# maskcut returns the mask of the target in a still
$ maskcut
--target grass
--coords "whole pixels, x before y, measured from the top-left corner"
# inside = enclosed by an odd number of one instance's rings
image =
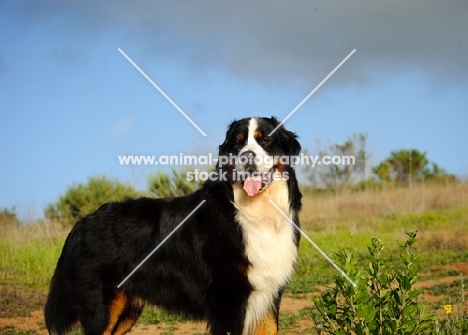
[[[367,246],[372,236],[377,236],[388,245],[388,251],[396,256],[398,247],[395,241],[404,239],[406,231],[419,229],[418,240],[415,246],[415,252],[422,255],[422,266],[424,270],[421,276],[430,278],[453,277],[459,275],[460,271],[456,269],[437,270],[441,265],[468,261],[468,184],[459,183],[444,185],[416,185],[403,189],[370,190],[359,192],[344,191],[338,194],[304,192],[303,209],[300,216],[302,228],[321,249],[333,258],[336,251],[345,248],[353,250],[355,254],[364,258],[367,251]],[[0,233],[0,316],[13,315],[27,315],[28,311],[35,310],[43,303],[52,274],[68,231],[57,224],[42,222],[16,227],[2,227]],[[296,273],[286,294],[296,297],[317,293],[323,285],[330,285],[337,272],[309,242],[302,238],[300,245],[299,256]],[[157,309],[145,309],[141,319],[142,323],[152,324],[160,322],[174,324],[181,321],[180,317],[170,316]],[[282,316],[282,325],[286,328],[295,324],[295,318],[306,318],[303,313],[298,316]],[[440,287],[435,286],[435,292],[446,290],[448,295],[460,288],[443,287],[443,282]]]
[[[141,324],[156,324],[163,323],[171,325],[175,325],[176,323],[185,321],[185,318],[181,316],[168,313],[164,310],[160,308],[152,306],[147,306],[143,311],[138,321]]]
[[[0,334],[7,335],[36,335],[37,333],[31,330],[25,331],[18,331],[12,326],[8,326],[0,328]]]
[[[383,191],[369,191],[357,193],[345,192],[337,195],[331,194],[307,194],[303,202],[303,209],[301,217],[302,228],[322,250],[333,258],[333,253],[344,248],[351,250],[357,255],[365,256],[367,250],[367,245],[373,236],[378,236],[395,256],[399,247],[394,241],[405,239],[405,231],[419,229],[418,242],[415,247],[416,252],[422,254],[422,267],[439,263],[443,264],[468,260],[468,232],[466,228],[468,224],[468,185],[464,184],[446,185],[419,185],[409,189],[391,189]],[[310,243],[303,239],[300,244],[299,259],[295,275],[289,289],[292,295],[314,291],[318,286],[330,283],[337,272]]]
[[[24,244],[20,244],[10,241],[1,239],[0,242],[0,267],[1,271],[0,280],[2,283],[25,288],[30,289],[46,290],[49,284],[50,278],[55,266],[55,264],[60,254],[63,242],[59,241],[54,244],[45,244],[44,241],[37,239],[31,240]]]
[[[30,312],[43,308],[44,303],[49,283],[66,237],[67,231],[59,226],[42,222],[16,227],[3,227],[0,233],[0,317],[11,316],[28,316]]]
[[[0,234],[0,283],[19,287],[27,289],[44,290],[48,288],[49,282],[64,243],[67,231],[58,226],[42,223],[28,225],[6,229]]]
[[[304,308],[299,311],[300,312],[295,313],[289,312],[282,313],[279,318],[279,329],[281,329],[283,333],[298,333],[294,331],[297,329],[298,323],[302,320],[309,318],[310,310],[309,308]]]
[[[432,287],[432,294],[436,296],[438,295],[442,295],[446,298],[456,298],[460,296],[460,291],[464,282],[463,278],[459,280],[456,280],[449,283],[447,283],[437,284]]]
[[[322,250],[333,258],[333,253],[340,249],[350,249],[359,256],[364,257],[367,250],[367,246],[372,236],[377,236],[386,244],[388,249],[395,255],[398,250],[398,246],[394,241],[403,239],[405,230],[418,229],[420,237],[415,247],[416,252],[422,255],[422,265],[426,266],[437,263],[445,264],[468,260],[468,232],[466,228],[468,224],[468,209],[449,208],[436,212],[417,213],[390,215],[379,218],[357,220],[354,229],[340,228],[331,233],[329,227],[320,230],[316,229],[309,235]],[[290,289],[293,293],[310,292],[313,287],[331,282],[336,271],[318,252],[310,243],[302,239],[300,247],[299,259],[296,276],[294,278]]]

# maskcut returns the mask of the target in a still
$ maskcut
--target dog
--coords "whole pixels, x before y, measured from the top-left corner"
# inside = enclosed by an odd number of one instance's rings
[[[199,190],[189,195],[172,198],[142,198],[104,204],[95,212],[79,220],[68,235],[51,281],[47,302],[44,309],[46,326],[51,335],[61,335],[80,325],[86,335],[121,335],[130,330],[147,304],[160,306],[170,312],[181,314],[195,320],[206,320],[209,335],[262,335],[278,333],[278,319],[281,297],[294,272],[300,235],[290,222],[299,225],[298,214],[301,208],[301,197],[291,158],[299,154],[301,147],[295,134],[280,126],[274,133],[269,135],[280,124],[275,118],[253,117],[232,122],[228,128],[225,140],[219,147],[216,180],[207,180]],[[170,233],[174,233],[123,284],[119,285]]]

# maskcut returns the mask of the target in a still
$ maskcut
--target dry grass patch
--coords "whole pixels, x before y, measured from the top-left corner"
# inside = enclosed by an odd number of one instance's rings
[[[376,218],[384,217],[398,213],[420,213],[432,210],[437,210],[449,207],[466,207],[468,203],[468,183],[456,183],[444,185],[419,183],[406,188],[389,188],[381,190],[369,190],[358,192],[353,192],[349,190],[345,190],[338,193],[319,193],[308,195],[304,198],[301,219],[305,226],[313,230],[325,230],[329,229],[333,231],[340,222],[346,222],[352,224],[357,222],[361,223]]]

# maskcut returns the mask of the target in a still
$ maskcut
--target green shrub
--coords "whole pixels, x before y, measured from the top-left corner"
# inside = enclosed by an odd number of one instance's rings
[[[390,258],[384,256],[385,245],[378,239],[374,237],[368,249],[370,260],[364,268],[359,265],[352,254],[345,250],[337,253],[338,260],[344,270],[355,282],[356,287],[341,276],[335,277],[335,287],[322,293],[320,297],[313,299],[315,307],[312,314],[314,321],[314,328],[318,334],[409,334],[431,334],[433,315],[424,312],[424,307],[419,298],[422,291],[413,287],[418,278],[419,265],[418,258],[409,252],[410,247],[416,240],[416,232],[407,233],[409,239],[403,244],[399,244],[401,249],[400,258],[401,264],[394,264]]]
[[[0,227],[16,227],[20,225],[20,222],[15,211],[15,207],[10,208],[12,209],[6,208],[4,208],[0,210]]]
[[[88,214],[96,210],[104,203],[112,201],[120,201],[129,198],[141,196],[141,194],[134,190],[132,187],[106,177],[102,176],[98,177],[93,177],[89,178],[86,184],[77,184],[73,185],[66,190],[65,194],[61,196],[57,202],[50,204],[45,208],[44,213],[45,217],[49,219],[57,220],[65,226],[71,226],[78,220]]]
[[[161,171],[159,171],[152,175],[148,176],[148,184],[149,192],[155,196],[159,198],[164,197],[172,197],[181,196],[193,193],[201,187],[203,182],[199,180],[188,181],[186,176],[187,172],[192,170],[190,168],[186,168],[180,170],[172,169],[172,175]]]

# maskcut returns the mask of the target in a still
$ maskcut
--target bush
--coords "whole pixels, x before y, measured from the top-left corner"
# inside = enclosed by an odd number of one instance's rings
[[[72,226],[78,220],[88,214],[96,210],[104,203],[114,201],[120,201],[129,198],[137,197],[142,195],[129,186],[102,176],[89,178],[86,184],[78,184],[68,187],[64,195],[60,197],[56,203],[49,204],[44,211],[45,218],[57,220],[65,226]]]
[[[425,313],[425,307],[421,302],[421,290],[413,288],[417,281],[419,269],[418,258],[409,252],[409,248],[413,245],[416,239],[416,232],[409,232],[407,241],[403,244],[398,243],[401,249],[400,258],[401,263],[397,264],[383,254],[385,247],[378,238],[373,238],[368,249],[370,260],[364,268],[360,266],[352,254],[344,250],[337,253],[338,262],[347,274],[356,283],[356,287],[341,276],[335,277],[335,287],[324,292],[320,297],[313,299],[314,305],[312,316],[314,323],[314,330],[319,334],[357,334],[399,334],[403,335],[418,334],[436,334],[440,335],[463,334],[468,334],[468,308],[466,304],[464,280],[461,275],[459,297],[449,301],[443,306],[446,315],[437,320],[432,313]]]
[[[199,180],[189,181],[186,176],[187,172],[192,170],[189,168],[178,170],[172,169],[172,175],[160,171],[148,177],[148,186],[150,193],[159,198],[162,197],[172,197],[181,196],[193,193],[197,190],[202,186],[203,182]]]
[[[431,334],[433,316],[424,312],[424,305],[420,303],[421,290],[413,287],[418,278],[419,265],[417,257],[409,253],[410,246],[415,242],[416,232],[407,233],[409,239],[403,244],[399,244],[401,248],[400,258],[401,262],[396,268],[388,261],[392,260],[382,254],[386,246],[377,238],[373,238],[368,249],[371,259],[364,270],[358,270],[359,266],[353,255],[345,250],[337,253],[339,262],[349,277],[354,279],[356,286],[348,282],[345,278],[340,276],[335,278],[335,287],[323,293],[320,297],[313,299],[315,307],[313,315],[314,327],[318,334],[409,334]]]
[[[16,227],[20,225],[20,223],[19,219],[18,219],[15,211],[15,207],[10,208],[12,209],[5,208],[1,209],[0,212],[0,227]]]
[[[460,281],[452,283],[454,284],[459,283],[459,294],[454,295],[453,299],[451,298],[445,303],[443,307],[445,311],[445,318],[441,318],[440,320],[435,320],[433,328],[435,334],[444,335],[460,334],[464,335],[468,334],[468,305],[466,304],[465,285],[462,272],[460,274]]]

